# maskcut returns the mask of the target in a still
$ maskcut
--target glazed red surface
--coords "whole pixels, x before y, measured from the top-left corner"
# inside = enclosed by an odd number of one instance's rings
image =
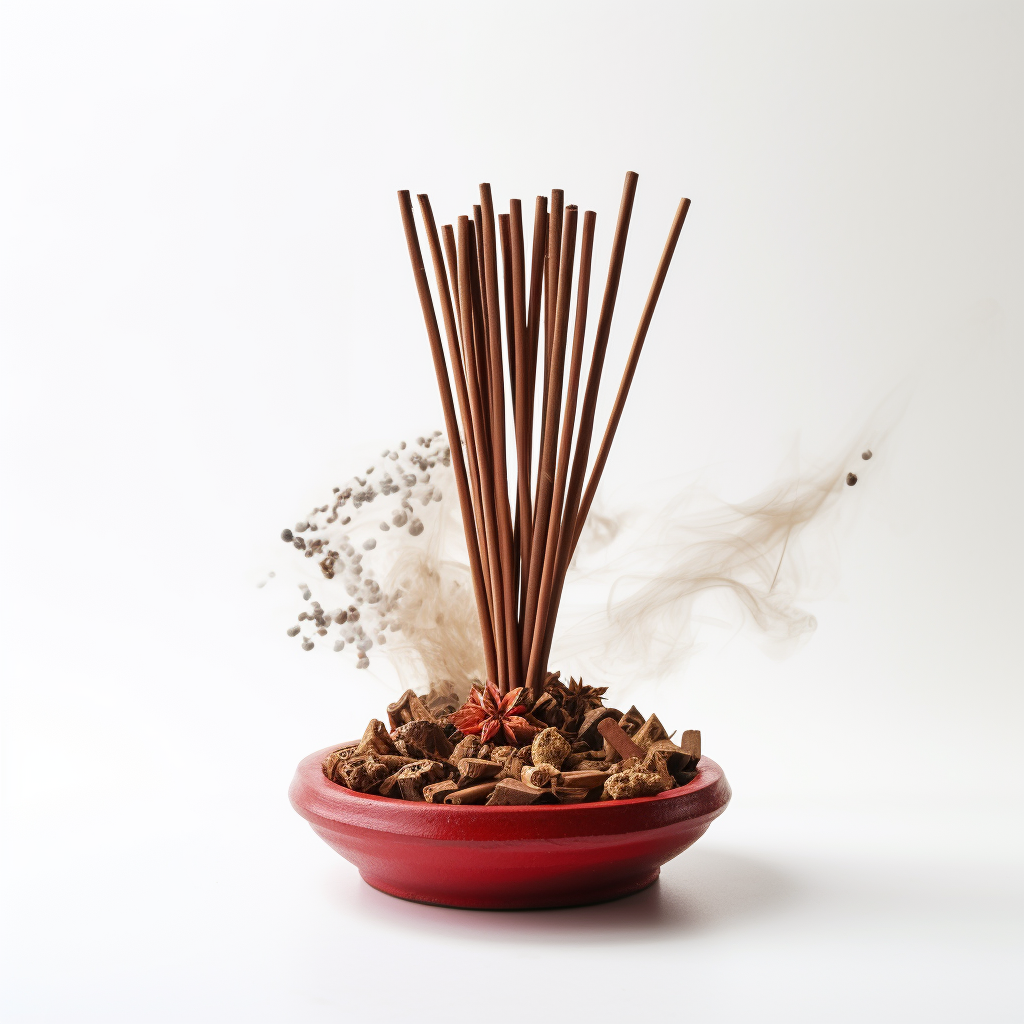
[[[365,881],[377,889],[407,899],[450,906],[499,909],[564,906],[595,902],[638,891],[655,881],[662,865],[694,843],[728,804],[732,792],[719,765],[702,757],[696,778],[687,785],[650,798],[580,804],[505,807],[457,806],[400,800],[353,792],[326,779],[320,767],[324,757],[339,744],[307,756],[299,765],[288,794],[294,807],[333,849],[356,866]]]

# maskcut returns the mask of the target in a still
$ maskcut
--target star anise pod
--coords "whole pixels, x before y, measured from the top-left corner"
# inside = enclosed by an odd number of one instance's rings
[[[466,735],[475,734],[480,735],[482,743],[486,743],[502,732],[509,745],[520,746],[530,742],[540,729],[519,715],[526,710],[527,705],[522,702],[525,687],[518,687],[502,697],[494,684],[489,682],[484,691],[473,689],[469,701],[449,716],[448,721]]]
[[[582,680],[577,681],[571,678],[562,700],[562,707],[568,719],[572,719],[593,709],[603,705],[603,695],[608,687],[594,687],[583,684]]]

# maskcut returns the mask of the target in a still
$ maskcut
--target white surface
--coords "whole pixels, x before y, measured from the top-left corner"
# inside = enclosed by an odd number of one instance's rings
[[[1020,1020],[1020,689],[1021,189],[1021,14],[1018,5],[645,5],[630,21],[620,5],[5,5],[0,43],[3,228],[3,751],[4,1021],[403,1020],[401,993],[421,978],[446,981],[429,1012],[521,1020],[525,997],[498,984],[545,991],[559,972],[600,971],[557,1009],[634,1013],[646,971],[656,971],[659,1012],[695,1020]],[[293,600],[254,585],[282,554],[276,537],[370,450],[438,425],[439,410],[398,222],[394,189],[428,190],[441,217],[464,211],[487,178],[499,200],[557,186],[599,213],[596,265],[604,263],[623,171],[641,173],[603,409],[679,193],[695,201],[604,480],[620,493],[664,461],[651,437],[673,437],[679,470],[725,465],[738,494],[757,488],[798,433],[809,452],[831,451],[893,387],[907,386],[907,409],[841,538],[842,588],[815,608],[820,630],[794,659],[772,663],[742,638],[693,659],[685,675],[657,691],[640,680],[630,698],[678,727],[699,726],[738,794],[724,818],[646,894],[602,908],[531,915],[465,914],[401,904],[366,889],[285,804],[292,767],[304,753],[358,732],[391,691],[323,651],[305,655],[284,635]],[[402,969],[399,954],[410,946],[437,959]]]

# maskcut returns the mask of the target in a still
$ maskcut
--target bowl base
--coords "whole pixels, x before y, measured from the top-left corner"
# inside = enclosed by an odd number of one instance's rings
[[[610,886],[592,887],[564,892],[519,896],[498,900],[492,894],[477,896],[454,894],[429,894],[404,890],[393,886],[383,879],[360,873],[364,881],[373,888],[385,894],[411,902],[457,909],[496,910],[537,910],[583,906],[606,902],[630,896],[651,886],[660,876],[660,867],[651,872],[621,880]]]

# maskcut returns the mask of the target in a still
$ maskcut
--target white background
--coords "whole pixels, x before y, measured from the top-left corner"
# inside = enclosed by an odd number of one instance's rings
[[[361,1021],[656,1016],[698,1021],[1020,1020],[1020,809],[1022,20],[1020,4],[590,4],[5,4],[2,28],[3,628],[4,1019],[8,1021]],[[324,650],[305,655],[283,634],[295,601],[254,586],[282,555],[276,535],[380,445],[441,425],[437,396],[397,214],[396,188],[428,191],[445,220],[470,208],[478,181],[491,180],[498,202],[556,188],[599,215],[596,267],[604,263],[624,171],[641,175],[609,366],[616,376],[678,196],[694,201],[605,479],[620,490],[661,466],[666,438],[679,471],[728,465],[739,494],[798,437],[808,452],[833,450],[896,388],[906,408],[838,540],[843,574],[812,641],[789,661],[770,661],[742,637],[703,655],[657,693],[639,680],[634,700],[678,727],[698,727],[736,790],[727,814],[645,894],[603,907],[535,914],[475,914],[409,905],[375,893],[308,830],[284,799],[293,766],[307,752],[356,734],[391,691]]]

